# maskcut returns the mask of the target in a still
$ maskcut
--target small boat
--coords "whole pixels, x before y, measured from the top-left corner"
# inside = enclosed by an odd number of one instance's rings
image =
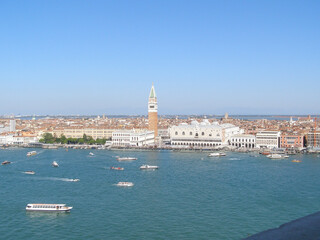
[[[111,170],[124,170],[124,168],[120,167],[110,167]]]
[[[27,171],[23,172],[23,173],[31,175],[34,175],[36,173],[33,171]]]
[[[2,165],[12,164],[11,163],[10,161],[5,161],[1,163],[3,164]]]
[[[303,162],[301,160],[297,160],[295,159],[293,160],[292,161],[292,162],[299,163]]]
[[[131,157],[118,157],[117,160],[120,161],[128,161],[137,160],[137,158]]]
[[[33,156],[37,154],[37,152],[35,151],[31,151],[27,153],[27,156]]]
[[[115,185],[119,186],[124,187],[130,187],[134,185],[132,182],[119,182]]]
[[[271,154],[267,155],[268,158],[273,159],[281,159],[285,157],[284,155],[276,154]]]
[[[270,152],[266,151],[264,152],[260,152],[260,154],[265,155],[270,155]]]
[[[144,165],[143,164],[140,168],[140,170],[155,170],[159,168],[158,166]]]
[[[72,179],[69,181],[76,182],[80,181],[80,179]]]
[[[69,207],[65,205],[67,204],[38,204],[32,203],[34,204],[27,204],[26,209],[28,211],[33,211],[50,212],[70,212],[70,210],[74,207]]]
[[[214,153],[211,153],[207,156],[210,157],[215,157],[226,156],[226,154],[222,152],[218,152]]]
[[[59,167],[59,164],[55,161],[53,161],[52,164],[53,167]]]
[[[90,156],[94,156],[95,154],[91,152],[89,154]]]

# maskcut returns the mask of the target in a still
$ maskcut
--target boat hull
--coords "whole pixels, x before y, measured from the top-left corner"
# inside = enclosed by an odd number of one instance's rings
[[[55,209],[52,210],[48,209],[26,209],[27,212],[70,212],[70,211],[72,208],[64,210],[62,209],[57,209],[59,210]]]

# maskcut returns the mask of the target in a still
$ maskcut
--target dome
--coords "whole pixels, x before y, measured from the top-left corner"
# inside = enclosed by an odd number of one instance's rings
[[[210,125],[210,123],[208,119],[204,119],[200,124],[203,126],[206,125]]]
[[[194,120],[191,122],[191,125],[199,125],[198,121]]]

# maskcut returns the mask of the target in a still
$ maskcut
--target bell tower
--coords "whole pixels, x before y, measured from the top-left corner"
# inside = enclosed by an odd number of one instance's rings
[[[150,131],[154,131],[154,136],[157,137],[158,135],[158,117],[157,113],[158,109],[156,93],[155,92],[154,85],[152,84],[151,90],[149,95],[148,108],[148,128]]]

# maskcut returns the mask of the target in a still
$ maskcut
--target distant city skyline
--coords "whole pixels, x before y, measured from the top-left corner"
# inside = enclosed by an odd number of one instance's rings
[[[157,91],[159,115],[169,114],[174,115],[185,114],[222,115],[227,112],[231,115],[258,114],[304,115],[320,113],[318,92],[320,87],[320,28],[320,1],[138,1],[77,1],[5,1],[0,4],[1,35],[0,76],[1,81],[0,108],[0,115],[8,114],[49,115],[65,114],[96,115],[147,115],[148,108],[147,103],[150,87],[153,81]]]

